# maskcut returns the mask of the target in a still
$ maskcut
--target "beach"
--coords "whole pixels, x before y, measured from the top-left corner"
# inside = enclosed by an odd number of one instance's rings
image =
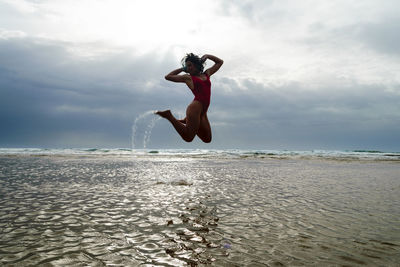
[[[356,156],[339,156],[328,153],[324,156],[287,153],[220,153],[202,152],[196,153],[151,151],[111,153],[107,151],[92,150],[80,153],[38,151],[29,153],[17,152],[0,154],[0,265],[5,266],[222,266],[400,266],[400,155]]]

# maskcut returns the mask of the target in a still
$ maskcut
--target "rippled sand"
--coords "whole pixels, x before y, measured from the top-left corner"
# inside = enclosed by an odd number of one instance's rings
[[[0,265],[19,266],[33,265],[62,266],[154,266],[210,265],[219,266],[358,266],[400,266],[400,163],[393,162],[286,159],[205,159],[190,157],[167,157],[152,155],[139,157],[69,156],[5,156],[0,158]]]

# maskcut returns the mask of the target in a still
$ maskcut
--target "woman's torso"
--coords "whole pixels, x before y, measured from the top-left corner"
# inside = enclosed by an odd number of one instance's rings
[[[191,90],[194,95],[194,100],[196,100],[202,103],[203,105],[203,112],[207,111],[208,107],[210,103],[211,91],[211,83],[208,75],[206,74],[201,74],[200,76],[196,76],[192,75],[191,76],[193,83],[193,89],[191,89]]]

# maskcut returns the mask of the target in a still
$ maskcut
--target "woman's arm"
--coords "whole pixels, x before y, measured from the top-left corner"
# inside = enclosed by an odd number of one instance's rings
[[[168,74],[165,77],[165,79],[173,82],[184,83],[191,89],[194,87],[193,82],[190,75],[188,74],[179,75],[180,71],[181,72],[185,70],[183,68],[179,68],[177,69],[172,71]]]
[[[207,54],[206,54],[200,59],[204,62],[207,59],[214,61],[214,65],[209,68],[204,72],[209,76],[213,75],[216,71],[217,72],[222,65],[223,64],[223,60],[215,56]]]
[[[177,82],[181,82],[186,83],[188,79],[189,75],[185,74],[181,75],[178,74],[181,73],[183,70],[183,68],[179,68],[172,71],[165,76],[165,79],[170,81]]]

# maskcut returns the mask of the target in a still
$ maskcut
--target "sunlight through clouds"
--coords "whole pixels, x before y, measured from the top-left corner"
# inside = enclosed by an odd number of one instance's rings
[[[43,23],[47,29],[41,36],[76,42],[86,42],[101,41],[120,46],[134,46],[139,49],[145,49],[149,47],[161,47],[167,45],[188,45],[193,42],[193,37],[200,32],[210,18],[210,12],[199,12],[197,6],[199,2],[195,1],[135,1],[123,0],[119,1],[105,0],[62,1],[54,0],[50,1],[40,1],[37,5],[38,12],[45,14]],[[19,6],[30,6],[27,2],[21,1]],[[213,1],[206,2],[201,2],[209,8]]]
[[[228,58],[231,63],[224,67],[226,72],[237,79],[255,79],[262,83],[280,85],[295,82],[305,82],[316,88],[325,80],[325,85],[337,80],[345,82],[376,83],[400,82],[400,63],[372,48],[378,41],[367,39],[365,32],[373,28],[369,25],[383,24],[385,19],[382,14],[387,6],[377,6],[375,1],[357,2],[337,1],[315,4],[315,1],[296,2],[288,1],[187,1],[175,0],[167,1],[93,0],[71,1],[55,0],[33,1],[2,1],[23,14],[32,13],[35,18],[26,17],[33,22],[25,24],[19,30],[29,36],[61,41],[69,43],[69,51],[87,58],[99,57],[119,50],[129,48],[133,54],[142,55],[156,53],[161,56],[171,52],[178,61],[187,51],[196,51],[200,54],[210,52],[210,48],[222,57]]]

